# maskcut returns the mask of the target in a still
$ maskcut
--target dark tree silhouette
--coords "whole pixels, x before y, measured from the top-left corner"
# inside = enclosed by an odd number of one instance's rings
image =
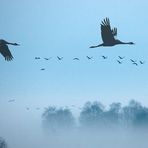
[[[144,127],[148,128],[148,109],[147,107],[143,107],[140,103],[135,101],[136,100],[131,100],[127,106],[121,107],[121,103],[112,103],[107,110],[105,108],[101,103],[96,101],[94,102],[88,102],[84,104],[83,108],[81,108],[80,115],[78,119],[79,123],[77,126],[79,127],[78,129],[98,129],[102,129],[106,128],[110,129],[117,128],[124,128],[131,127],[129,128],[140,127]],[[46,131],[51,131],[55,132],[59,130],[63,130],[76,128],[76,124],[74,116],[73,116],[71,111],[67,108],[59,108],[53,107],[49,106],[51,107],[46,108],[42,116],[43,120],[43,124]],[[73,107],[76,105],[72,105]]]
[[[16,46],[20,45],[16,43],[11,43],[4,40],[0,39],[0,53],[2,54],[6,61],[10,61],[14,58],[13,57],[8,47],[8,45],[12,45]]]
[[[84,106],[80,114],[79,121],[82,126],[89,127],[96,127],[101,124],[102,124],[102,117],[104,109],[104,107],[100,102],[96,102],[90,103],[92,102],[87,102]]]
[[[110,127],[117,126],[119,124],[121,116],[120,113],[122,108],[121,107],[121,103],[112,103],[110,106],[109,110],[105,111],[103,114],[103,119],[106,127]]]
[[[46,108],[42,116],[43,120],[43,124],[45,128],[47,128],[52,131],[64,129],[69,129],[73,127],[74,127],[75,123],[75,120],[71,112],[68,108],[64,109],[64,108],[57,109],[56,107],[51,107],[51,106],[47,108]]]
[[[111,29],[109,18],[107,18],[103,20],[101,24],[101,34],[103,42],[103,43],[96,46],[92,46],[89,48],[94,48],[102,46],[112,46],[120,44],[129,44],[131,45],[135,43],[131,42],[123,42],[117,39],[115,39],[115,36],[117,36],[117,28],[115,28]]]
[[[0,136],[0,148],[7,148],[7,146],[6,141],[2,138]]]
[[[144,107],[138,102],[134,101],[136,100],[131,100],[128,106],[125,106],[123,109],[123,121],[126,127],[127,126],[146,126],[148,123],[148,108]]]
[[[144,107],[139,103],[133,100],[131,100],[127,106],[121,107],[121,103],[113,103],[111,104],[109,109],[107,110],[105,110],[102,104],[97,102],[91,103],[89,102],[85,104],[80,114],[79,120],[81,127],[98,128],[103,128],[101,127],[108,128],[106,127],[110,128],[115,127],[115,128],[120,127],[148,127],[148,108]]]

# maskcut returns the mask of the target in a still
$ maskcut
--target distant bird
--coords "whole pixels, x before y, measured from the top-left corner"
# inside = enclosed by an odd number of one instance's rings
[[[105,56],[102,56],[103,59],[107,59],[109,57]]]
[[[64,58],[62,57],[57,56],[58,60],[62,60]]]
[[[81,60],[78,58],[73,58],[73,60]]]
[[[46,69],[44,68],[39,69],[43,71]]]
[[[120,58],[118,59],[122,59],[121,60],[125,58],[125,57],[117,56]]]
[[[144,61],[140,61],[139,60],[140,64],[144,64],[146,62]]]
[[[135,62],[131,63],[137,66],[139,65]]]
[[[35,57],[36,60],[40,59],[40,57]]]
[[[14,102],[15,100],[16,99],[12,99],[8,100],[8,102]]]
[[[71,105],[73,107],[77,107],[75,105]]]
[[[131,62],[135,63],[137,61],[132,59],[131,59],[130,58]]]
[[[118,60],[116,61],[120,64],[122,64],[122,62]]]
[[[88,60],[91,60],[93,57],[86,56]]]
[[[46,60],[50,60],[52,57],[48,58],[43,58]]]
[[[131,45],[135,43],[131,42],[123,42],[117,39],[115,39],[115,36],[117,36],[117,28],[115,28],[111,29],[110,22],[109,18],[107,18],[103,20],[101,24],[101,34],[103,42],[103,43],[96,46],[92,46],[89,48],[94,48],[102,46],[112,46],[120,44],[129,44]]]
[[[0,39],[0,52],[5,59],[6,61],[10,61],[14,58],[13,57],[8,47],[8,45],[20,46],[18,45],[20,44],[15,43],[11,43],[6,41],[2,39]]]
[[[27,107],[26,110],[29,110],[31,108]]]

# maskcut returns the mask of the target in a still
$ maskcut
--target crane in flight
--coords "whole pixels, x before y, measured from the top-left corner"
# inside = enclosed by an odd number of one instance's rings
[[[103,55],[102,57],[103,59],[107,59],[108,57]]]
[[[0,52],[5,59],[6,61],[10,61],[14,58],[13,57],[8,47],[8,45],[12,45],[16,46],[20,45],[16,43],[11,43],[6,41],[2,39],[0,39]]]
[[[62,60],[64,58],[62,57],[57,56],[58,60]]]
[[[131,42],[123,42],[117,39],[114,38],[117,36],[117,28],[115,28],[111,29],[110,22],[109,18],[107,18],[103,20],[101,24],[101,35],[103,43],[95,46],[91,46],[90,48],[94,48],[102,46],[112,46],[120,44],[127,44],[131,45],[135,43]]]
[[[90,60],[94,57],[87,56],[86,56],[88,60]]]
[[[120,58],[118,59],[122,59],[121,60],[125,58],[125,57],[117,56]]]
[[[139,60],[140,64],[144,64],[146,62],[144,61],[140,61]]]
[[[74,58],[72,59],[74,60],[80,60],[80,59],[76,57]]]
[[[116,61],[120,64],[121,64],[123,63],[119,60]]]

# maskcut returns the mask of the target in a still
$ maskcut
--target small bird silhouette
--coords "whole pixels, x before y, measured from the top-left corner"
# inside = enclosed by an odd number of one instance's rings
[[[62,57],[57,56],[58,60],[62,60],[64,58]]]
[[[137,66],[139,65],[135,62],[131,63]]]
[[[93,57],[86,56],[88,60],[91,60]]]
[[[130,58],[131,62],[135,63],[137,61],[132,59],[131,59]]]
[[[139,60],[140,64],[144,64],[146,62],[144,61],[140,61]]]
[[[12,99],[8,100],[8,102],[14,102],[15,100],[16,99]]]
[[[121,59],[124,59],[125,57],[118,56],[120,60]]]
[[[36,60],[40,59],[40,57],[35,57]]]
[[[73,58],[73,60],[81,60],[78,58]]]
[[[103,59],[107,59],[109,57],[105,56],[102,56]]]
[[[122,64],[122,62],[118,60],[116,61],[120,64]]]
[[[15,43],[11,43],[6,41],[2,39],[0,39],[0,52],[5,59],[6,61],[10,61],[14,58],[13,57],[8,47],[8,45],[20,46],[18,45],[20,44]]]
[[[75,105],[71,105],[73,107],[77,107]]]
[[[44,68],[39,69],[43,71],[46,69]]]
[[[27,106],[26,110],[30,110],[29,106],[28,108]]]
[[[48,58],[43,58],[46,60],[50,60],[52,57]]]
[[[131,42],[123,42],[119,40],[115,39],[115,38],[117,35],[117,28],[115,28],[111,29],[110,22],[109,18],[107,18],[103,20],[101,24],[101,34],[103,42],[103,43],[96,46],[92,46],[89,48],[94,48],[102,46],[112,46],[120,44],[129,44],[131,45],[135,43]]]

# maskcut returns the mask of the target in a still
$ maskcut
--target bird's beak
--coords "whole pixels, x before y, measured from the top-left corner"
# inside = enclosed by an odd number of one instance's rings
[[[20,46],[20,44],[15,43],[16,46]]]

